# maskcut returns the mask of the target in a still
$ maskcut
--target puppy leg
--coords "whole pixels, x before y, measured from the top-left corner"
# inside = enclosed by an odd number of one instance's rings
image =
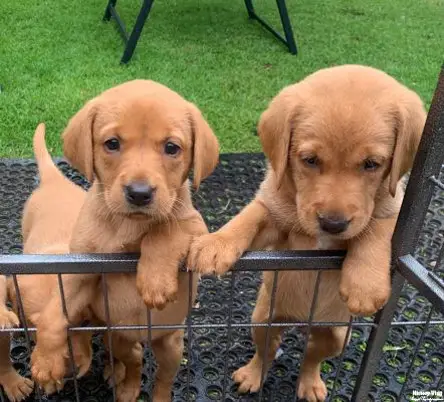
[[[143,238],[141,246],[141,254],[137,268],[137,288],[146,305],[150,308],[163,309],[167,303],[176,300],[178,288],[179,267],[187,255],[189,250],[192,235],[199,235],[208,232],[205,224],[200,215],[188,219],[179,221],[170,225],[164,225],[154,233],[150,233]]]
[[[273,226],[270,218],[268,209],[260,199],[256,198],[229,222],[216,232],[198,237],[193,240],[191,244],[188,260],[188,267],[202,274],[215,274],[220,275],[228,271],[247,249],[252,248],[260,248],[269,244],[271,238],[277,236],[277,231]]]
[[[37,342],[31,357],[31,370],[34,380],[45,389],[61,388],[66,369],[66,359],[69,357],[67,335],[68,322],[63,312],[60,294],[57,287],[53,292],[49,301],[44,310],[42,311],[36,324],[37,330]],[[81,320],[82,314],[93,297],[95,289],[95,280],[100,277],[96,275],[64,275],[63,280],[65,299],[68,315],[71,324],[80,324]]]
[[[21,376],[17,373],[12,364],[10,358],[10,337],[9,333],[4,333],[0,333],[0,386],[2,386],[9,400],[18,402],[23,400],[32,393],[34,385],[31,380]]]
[[[344,261],[341,272],[340,294],[343,301],[347,303],[349,310],[352,314],[368,316],[372,315],[385,305],[390,295],[391,288],[390,277],[391,247],[391,240],[396,222],[396,216],[395,218],[377,219],[373,219],[370,224],[365,235],[351,240],[348,248],[347,255]]]
[[[104,340],[105,349],[107,349],[106,362],[103,375],[104,379],[110,387],[116,386],[122,382],[125,378],[126,374],[126,368],[122,361],[118,360],[113,354],[113,368],[111,365],[109,350],[110,350],[109,338],[108,333],[105,333],[103,340]],[[113,346],[113,353],[114,351],[114,343]],[[116,338],[113,335],[112,338]]]
[[[18,327],[20,323],[18,318],[14,312],[8,310],[6,306],[7,298],[7,279],[4,275],[0,275],[0,328],[7,328]]]
[[[242,367],[233,373],[232,377],[235,382],[239,384],[238,392],[242,393],[251,392],[257,392],[260,387],[261,377],[264,364],[266,365],[265,370],[265,375],[275,356],[277,350],[281,342],[281,335],[284,329],[277,327],[271,327],[269,330],[269,335],[268,349],[266,349],[267,328],[263,327],[253,327],[252,332],[253,340],[256,346],[256,351],[254,356],[247,365]],[[270,299],[265,290],[264,284],[262,286],[259,293],[258,300],[252,318],[252,324],[259,323],[263,324],[268,322],[270,310]]]
[[[78,371],[77,374],[77,378],[83,377],[88,371],[91,365],[92,359],[92,345],[91,347],[92,334],[87,332],[81,333],[73,333],[71,337],[73,350],[73,354],[75,365]]]
[[[179,330],[153,342],[152,347],[158,366],[156,374],[153,395],[153,402],[171,402],[172,398],[172,388],[174,380],[180,365],[183,354],[184,345],[183,338],[184,330]]]
[[[112,341],[114,357],[122,362],[126,368],[125,377],[116,387],[116,392],[117,402],[135,402],[140,393],[143,350],[140,343],[125,339],[123,336],[114,335]]]
[[[311,330],[310,337],[305,358],[302,364],[300,375],[300,380],[298,392],[298,398],[307,400],[307,402],[320,402],[325,401],[327,394],[327,388],[320,375],[321,371],[321,363],[327,358],[339,355],[342,350],[347,331],[347,327],[337,327],[333,328],[314,328]]]

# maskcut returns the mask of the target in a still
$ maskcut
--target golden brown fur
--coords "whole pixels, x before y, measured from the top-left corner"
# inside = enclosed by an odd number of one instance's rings
[[[36,130],[34,141],[34,150],[40,174],[40,186],[31,194],[24,207],[22,224],[23,246],[24,253],[33,254],[63,254],[69,252],[69,243],[72,230],[76,221],[79,210],[84,200],[84,191],[70,182],[54,167],[44,144],[44,125],[40,124]],[[58,291],[57,275],[18,275],[17,280],[19,287],[25,315],[28,326],[36,326],[40,315],[52,293]],[[13,368],[9,358],[9,338],[2,337],[0,354],[1,370],[7,371],[10,377],[6,379],[0,379],[0,384],[4,386],[10,401],[19,401],[26,397],[32,390],[32,381],[18,377]],[[91,363],[91,354],[89,334],[75,334],[72,339],[76,362],[79,369],[79,376],[85,374]],[[9,298],[13,305],[14,310],[18,315],[17,296],[11,279],[8,283]],[[48,393],[55,392],[55,385],[51,384],[45,387]],[[58,208],[60,204],[65,205],[64,209]]]
[[[258,130],[264,151],[269,161],[268,173],[255,198],[241,213],[217,232],[194,239],[190,251],[188,265],[201,273],[224,273],[248,249],[348,249],[341,272],[323,272],[314,317],[314,321],[348,321],[348,314],[371,315],[384,305],[390,294],[390,241],[403,196],[399,180],[411,168],[426,117],[422,102],[417,95],[381,71],[367,67],[349,65],[320,70],[298,83],[285,88],[275,97],[261,117]],[[328,357],[339,354],[345,341],[346,327],[312,329],[306,357],[302,365],[298,395],[312,402],[325,400],[327,391],[320,377],[320,363]],[[307,320],[317,272],[287,271],[279,274],[274,321]],[[264,363],[265,329],[256,327],[252,333],[258,350],[250,363],[236,371],[233,376],[241,392],[258,391],[263,364],[269,365],[280,342],[281,328],[271,330],[271,343]],[[273,273],[265,272],[252,322],[268,322]]]
[[[187,177],[189,170],[193,167],[195,185],[211,173],[218,159],[218,143],[212,131],[196,107],[162,85],[150,81],[136,80],[110,89],[91,101],[72,118],[63,135],[65,156],[92,181],[92,188],[86,193],[79,189],[82,199],[72,205],[55,202],[51,210],[61,214],[72,214],[75,223],[71,228],[66,250],[73,253],[142,252],[136,275],[117,274],[107,275],[111,324],[147,324],[147,307],[157,307],[152,313],[152,324],[181,324],[187,315],[189,290],[195,297],[196,277],[190,290],[187,274],[178,274],[179,263],[187,254],[191,236],[208,233],[200,214],[192,206]],[[37,322],[37,343],[31,357],[33,379],[40,385],[51,390],[57,387],[65,374],[68,351],[66,333],[68,323],[63,314],[59,294],[55,293],[48,301]],[[112,343],[116,365],[117,398],[119,402],[135,401],[140,391],[142,356],[139,342],[146,337],[146,331],[113,331]],[[106,322],[100,274],[64,275],[63,280],[70,325],[79,325],[86,311],[91,313],[94,320],[101,324]],[[181,359],[183,343],[181,330],[161,331],[152,331],[152,346],[159,366],[154,392],[154,401],[168,401],[171,397],[171,387]],[[156,187],[152,202],[144,206],[130,204],[124,193],[125,187],[135,182]],[[59,231],[61,222],[66,226],[65,219],[40,218],[31,224],[38,226],[51,237]],[[166,142],[174,142],[181,149],[173,156],[166,153]],[[107,149],[107,140],[117,138],[121,143],[118,151]],[[70,193],[71,182],[62,182],[57,187],[57,193]],[[44,205],[50,199],[57,200],[57,196],[50,192],[43,194],[39,204]],[[105,378],[110,376],[109,367],[105,372]],[[177,304],[168,303],[177,299]]]

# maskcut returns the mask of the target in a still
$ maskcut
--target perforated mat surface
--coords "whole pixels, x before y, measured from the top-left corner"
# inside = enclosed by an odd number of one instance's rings
[[[258,394],[241,396],[236,393],[236,388],[230,377],[232,372],[253,357],[254,350],[249,328],[232,328],[231,343],[227,346],[227,329],[204,328],[192,330],[191,348],[186,350],[181,367],[174,386],[174,401],[222,401],[225,386],[225,401],[258,401]],[[372,401],[394,401],[406,379],[406,374],[410,363],[414,360],[414,368],[406,390],[435,389],[444,364],[443,325],[429,327],[414,359],[413,356],[424,326],[418,325],[392,327],[372,390]],[[221,162],[213,175],[205,181],[194,198],[195,204],[204,216],[211,231],[216,230],[251,200],[264,174],[265,164],[263,156],[255,154],[222,155]],[[0,160],[0,250],[2,254],[21,253],[20,218],[23,204],[37,183],[35,163],[28,160]],[[285,337],[265,383],[263,400],[277,402],[293,401],[304,341],[303,335],[295,330],[290,330]],[[231,273],[221,278],[203,277],[200,282],[197,303],[191,317],[193,324],[227,323],[229,309]],[[329,400],[350,401],[354,385],[369,333],[369,328],[355,328],[338,374],[336,395]],[[430,209],[418,252],[420,259],[429,266],[434,264],[444,236],[444,197],[442,192],[437,192]],[[94,339],[94,360],[91,371],[79,381],[81,402],[112,401],[112,393],[101,377],[105,353],[99,336]],[[261,275],[251,273],[238,273],[236,278],[231,322],[249,324]],[[427,300],[418,295],[416,290],[407,285],[400,300],[396,321],[416,321],[425,320],[431,310]],[[15,339],[11,352],[15,367],[23,374],[29,375],[29,352],[23,337],[19,336]],[[333,386],[339,359],[332,359],[323,364],[322,371],[329,388]],[[69,381],[62,393],[42,400],[49,401],[75,401],[73,384]],[[149,400],[151,385],[149,381],[148,364],[145,364],[140,400]],[[79,184],[86,186],[85,181],[64,162],[59,162],[59,166],[65,174]],[[191,364],[190,375],[190,394],[187,399],[187,363]],[[224,381],[225,361],[228,361],[228,378]],[[442,319],[438,314],[433,314],[433,319]],[[146,361],[152,357],[146,350]],[[39,400],[33,396],[28,401]]]

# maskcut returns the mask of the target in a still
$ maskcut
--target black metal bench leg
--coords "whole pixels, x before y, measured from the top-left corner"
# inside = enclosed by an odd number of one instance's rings
[[[286,4],[286,0],[276,0],[285,37],[284,37],[277,31],[267,22],[258,15],[256,13],[254,9],[253,0],[244,0],[248,12],[249,18],[254,19],[259,22],[262,26],[274,35],[274,36],[285,44],[291,54],[297,54],[297,48],[292,27],[287,8]]]
[[[138,41],[142,31],[147,18],[151,10],[154,0],[144,0],[140,11],[135,24],[127,42],[123,56],[120,63],[125,63],[129,62],[133,54]],[[115,1],[111,0],[109,1]]]
[[[252,1],[253,0],[245,0],[245,3],[249,17],[253,19],[255,18],[255,14],[254,7]]]
[[[107,7],[106,7],[103,19],[105,21],[110,21],[112,15],[111,10],[111,8],[114,8],[116,4],[117,0],[109,0]]]
[[[291,54],[297,54],[297,48],[289,16],[285,0],[276,0],[281,20],[285,35],[288,48]]]

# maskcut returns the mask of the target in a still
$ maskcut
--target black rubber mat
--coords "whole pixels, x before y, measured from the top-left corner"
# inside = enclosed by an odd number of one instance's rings
[[[224,384],[226,388],[225,401],[258,401],[258,395],[239,396],[236,392],[236,388],[231,379],[231,373],[253,356],[254,350],[249,328],[238,328],[231,330],[231,341],[227,349],[227,329],[202,328],[193,330],[190,349],[186,348],[182,366],[175,383],[174,392],[174,401],[187,401],[187,363],[191,364],[189,401],[222,401]],[[222,155],[221,162],[213,175],[203,183],[198,193],[194,195],[195,204],[205,217],[211,231],[216,230],[252,199],[263,177],[265,166],[263,156],[255,154]],[[28,160],[0,160],[0,252],[4,254],[21,253],[20,217],[23,204],[37,182],[35,164]],[[422,325],[392,327],[378,373],[373,381],[372,400],[376,402],[394,401],[406,379],[406,374],[422,332]],[[264,388],[263,400],[277,402],[293,401],[303,346],[303,335],[295,330],[289,330],[286,335],[268,376]],[[444,349],[442,339],[444,325],[430,326],[414,360],[414,368],[406,390],[430,390],[436,388],[444,363]],[[191,319],[194,325],[224,323],[228,320],[229,309],[231,273],[221,278],[205,277],[200,280],[197,306],[193,311]],[[357,328],[352,331],[352,337],[339,371],[336,396],[329,399],[337,402],[350,400],[369,333],[369,328]],[[417,253],[422,261],[432,267],[444,237],[444,193],[437,192],[430,209]],[[101,378],[105,353],[99,336],[94,339],[94,361],[90,373],[79,381],[81,402],[112,401],[111,391]],[[238,273],[236,278],[231,322],[249,324],[261,276],[251,273]],[[400,300],[396,321],[424,321],[431,310],[427,300],[418,295],[416,290],[407,285]],[[22,336],[15,340],[11,353],[15,366],[22,374],[29,375],[29,352]],[[333,386],[339,360],[333,359],[323,363],[322,372],[329,388]],[[43,400],[54,401],[75,401],[72,383],[67,383],[63,393]],[[58,165],[68,177],[85,186],[84,180],[63,161]],[[147,400],[151,386],[146,368],[143,377],[141,400]],[[228,366],[228,377],[224,380],[225,362]],[[443,319],[435,314],[432,319]],[[151,359],[147,351],[145,359]]]

